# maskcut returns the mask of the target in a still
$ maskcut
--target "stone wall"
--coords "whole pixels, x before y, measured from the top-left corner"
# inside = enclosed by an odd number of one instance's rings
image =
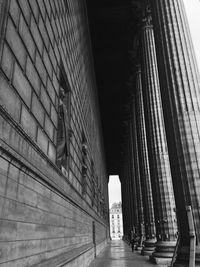
[[[0,140],[1,144],[0,157],[0,223],[1,255],[0,262],[7,266],[60,266],[68,263],[75,267],[79,257],[88,258],[84,255],[89,253],[91,261],[96,253],[105,247],[108,236],[108,201],[107,178],[95,82],[92,61],[86,11],[83,0],[62,0],[58,1],[48,0],[3,0],[1,4],[1,31],[0,50],[1,54],[0,69]],[[56,161],[58,122],[59,92],[61,84],[61,72],[67,79],[67,85],[69,92],[68,112],[69,118],[67,122],[69,130],[69,151],[65,168],[58,168]],[[84,161],[86,171],[83,177],[83,138],[87,149]],[[87,266],[89,260],[85,260],[82,266]]]

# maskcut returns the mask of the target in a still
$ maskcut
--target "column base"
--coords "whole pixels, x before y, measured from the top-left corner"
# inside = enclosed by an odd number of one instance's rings
[[[138,241],[138,244],[136,246],[136,250],[141,251],[143,248],[144,236],[142,235]]]
[[[156,239],[149,239],[144,241],[144,246],[141,252],[141,255],[148,256],[152,255],[153,251],[154,252],[156,245],[155,247],[156,241]]]
[[[152,262],[157,264],[166,265],[170,265],[171,263],[175,248],[176,244],[176,241],[159,241],[154,245],[156,246],[155,250],[151,256],[149,257]]]
[[[173,266],[176,267],[188,267],[189,265],[190,249],[190,247],[188,246],[180,246],[178,249],[177,256],[175,262]],[[200,246],[198,246],[196,247],[195,262],[195,267],[199,267],[200,265]]]
[[[144,246],[137,246],[136,249],[138,251],[142,251],[143,247]]]

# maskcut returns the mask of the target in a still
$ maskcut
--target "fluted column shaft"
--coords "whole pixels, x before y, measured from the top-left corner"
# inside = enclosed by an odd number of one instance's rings
[[[122,197],[123,215],[123,219],[124,225],[123,223],[124,233],[125,238],[129,239],[129,233],[131,229],[131,220],[130,216],[131,204],[131,199],[129,183],[129,178],[127,174],[128,167],[127,162],[125,159],[123,169],[122,167],[120,178],[121,176],[122,193]]]
[[[143,27],[141,35],[142,53],[142,77],[144,101],[146,125],[147,126],[148,146],[153,195],[157,237],[157,252],[161,249],[159,247],[169,246],[170,242],[175,245],[177,229],[174,196],[168,152],[166,140],[161,100],[156,57],[153,28],[151,22],[148,20]],[[164,256],[159,253],[154,253],[154,257]],[[173,252],[172,253],[166,254],[166,257],[172,257]]]
[[[180,234],[181,238],[180,243],[181,247],[185,247],[189,246],[189,238],[186,211],[186,206],[191,206],[194,220],[198,247],[197,248],[198,254],[200,251],[199,247],[200,237],[200,78],[197,66],[187,20],[182,0],[151,0],[155,29],[156,45],[158,56],[158,62],[164,113],[166,123],[167,135],[169,146],[169,152],[170,158],[173,163],[172,170],[175,193],[176,202],[178,210],[177,211],[180,227]],[[200,257],[196,259],[200,262]]]
[[[143,97],[142,87],[141,72],[141,68],[139,64],[135,73],[136,85],[136,113],[138,142],[138,152],[140,167],[141,180],[141,184],[143,199],[144,210],[145,228],[146,237],[145,246],[143,252],[144,254],[152,251],[156,240],[156,232],[155,225],[154,210],[152,192],[150,172],[149,163],[148,151],[147,144],[146,129],[144,112]]]
[[[134,189],[132,183],[133,185],[133,180],[131,168],[130,159],[130,140],[128,140],[127,149],[127,157],[126,161],[127,167],[127,177],[128,181],[129,195],[130,207],[129,211],[130,221],[130,229],[128,230],[133,230],[133,226],[136,224],[135,219],[137,222],[137,216],[135,216],[135,209],[136,201],[136,197],[134,193]]]
[[[133,155],[134,162],[135,178],[137,198],[138,221],[138,227],[139,231],[140,241],[139,247],[141,247],[144,237],[145,232],[144,231],[144,215],[143,200],[141,186],[140,166],[139,163],[140,165],[138,154],[138,145],[137,134],[136,115],[136,104],[135,97],[132,102],[132,118],[130,126],[131,126],[130,132],[131,132],[132,143]]]
[[[133,231],[137,232],[138,230],[138,212],[136,187],[135,176],[133,161],[133,155],[132,153],[130,132],[129,130],[126,142],[127,141],[124,145],[125,147],[125,151],[123,161],[123,167],[121,171],[121,175],[122,187],[122,192],[123,202],[122,204],[124,209],[123,212],[123,216],[125,224],[124,225],[125,235],[130,238],[130,232]],[[128,129],[130,129],[130,122],[128,122]]]
[[[131,173],[131,184],[133,195],[133,211],[134,221],[135,233],[138,235],[140,235],[140,221],[141,217],[139,211],[140,208],[139,207],[140,203],[138,203],[138,190],[136,178],[137,173],[136,172],[136,168],[137,168],[135,159],[134,146],[133,132],[132,125],[132,121],[130,121],[129,124],[129,161]]]

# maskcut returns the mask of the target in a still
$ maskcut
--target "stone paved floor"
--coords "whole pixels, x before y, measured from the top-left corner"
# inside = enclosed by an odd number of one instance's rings
[[[120,240],[118,241],[111,241],[107,248],[91,263],[89,267],[161,267],[161,265],[155,265],[148,261],[148,257],[143,256],[142,257],[138,251],[136,251],[132,252],[130,246],[129,246],[124,242]]]

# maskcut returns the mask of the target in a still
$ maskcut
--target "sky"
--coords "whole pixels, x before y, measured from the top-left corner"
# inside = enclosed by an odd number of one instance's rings
[[[119,177],[117,176],[110,176],[109,179],[109,206],[111,207],[112,204],[116,202],[120,202],[121,200],[121,184],[119,180]]]
[[[199,69],[200,71],[200,0],[183,0],[185,6],[186,12],[188,19],[189,24],[193,42],[198,64]]]
[[[198,66],[200,71],[200,0],[183,0],[186,9],[186,13],[187,15],[193,43],[196,55]],[[114,202],[118,202],[121,201],[121,185],[118,176],[110,176],[109,183],[109,202],[110,208]]]

